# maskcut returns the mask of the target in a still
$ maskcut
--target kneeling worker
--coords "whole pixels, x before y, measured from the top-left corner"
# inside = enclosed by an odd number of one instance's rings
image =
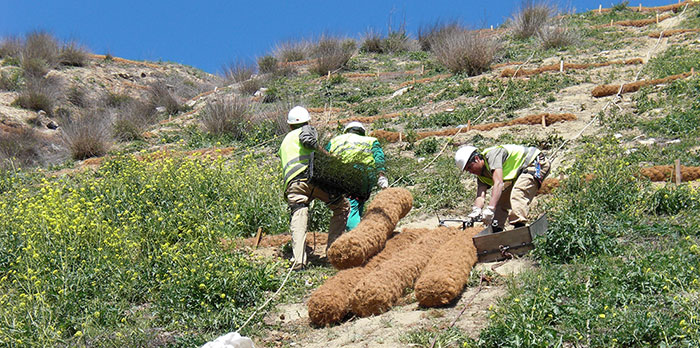
[[[530,202],[535,197],[544,178],[550,173],[550,163],[538,148],[515,145],[506,145],[496,146],[485,149],[481,152],[475,147],[466,145],[459,148],[455,154],[456,167],[461,171],[467,171],[477,176],[477,194],[472,210],[468,217],[475,218],[481,216],[484,225],[490,225],[494,217],[498,223],[493,232],[503,231],[507,217],[510,224],[517,228],[526,225]],[[490,200],[488,206],[484,208],[486,193],[492,187]]]
[[[293,259],[295,269],[301,269],[306,263],[305,240],[308,221],[308,209],[310,202],[314,199],[318,199],[324,202],[333,213],[330,222],[327,244],[327,248],[344,232],[348,213],[350,209],[348,201],[341,195],[333,195],[326,192],[322,189],[308,182],[308,169],[312,151],[325,151],[318,143],[318,136],[314,127],[308,124],[310,120],[309,112],[301,106],[297,106],[289,111],[287,122],[292,130],[285,136],[278,153],[281,159],[286,190],[285,194],[291,213],[290,229],[292,236]]]
[[[385,172],[385,160],[384,153],[378,140],[374,137],[366,136],[366,130],[363,124],[359,122],[354,121],[347,124],[344,129],[344,134],[339,135],[331,139],[326,148],[330,153],[341,158],[346,163],[356,163],[359,165],[365,166],[369,169],[367,172],[369,182],[374,186],[374,182],[382,189],[387,188],[389,184]],[[349,197],[349,200],[351,209],[348,217],[346,229],[351,230],[359,224],[363,213],[365,200],[355,197]]]

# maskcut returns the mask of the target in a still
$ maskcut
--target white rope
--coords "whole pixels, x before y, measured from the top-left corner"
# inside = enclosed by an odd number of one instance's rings
[[[285,285],[296,264],[297,264],[296,261],[291,264],[286,276],[283,281],[279,288],[277,290],[271,297],[267,299],[265,303],[264,303],[252,313],[249,317],[236,331],[240,333],[241,331],[256,314],[261,310],[273,299],[278,295],[281,290]]]

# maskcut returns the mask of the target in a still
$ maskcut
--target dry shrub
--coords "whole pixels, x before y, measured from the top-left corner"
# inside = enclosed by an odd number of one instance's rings
[[[177,114],[181,110],[181,106],[175,97],[171,94],[167,84],[163,81],[159,81],[152,83],[148,86],[147,95],[147,103],[154,107],[165,107],[167,114]]]
[[[222,68],[223,72],[223,77],[226,84],[239,83],[247,80],[251,78],[256,72],[256,66],[252,63],[244,62],[246,61],[237,60],[227,64]]]
[[[580,40],[578,33],[568,27],[561,25],[555,25],[551,26],[544,26],[537,34],[538,39],[544,49],[555,48],[561,48],[574,45]]]
[[[293,62],[302,61],[307,59],[307,53],[311,45],[308,41],[304,40],[298,41],[287,41],[277,44],[274,50],[274,54],[278,61],[283,62]]]
[[[418,41],[422,50],[427,51],[431,51],[433,46],[437,43],[453,35],[459,34],[463,29],[457,21],[447,22],[437,21],[431,25],[424,25],[419,27],[418,32]]]
[[[524,0],[521,5],[520,11],[515,14],[512,19],[510,24],[514,37],[521,39],[525,39],[538,34],[556,12],[556,10],[552,5],[547,2],[543,2],[530,0]]]
[[[254,120],[256,124],[267,123],[273,127],[273,133],[278,136],[283,135],[289,132],[289,126],[287,123],[287,115],[290,108],[289,106],[282,103],[273,103],[263,106],[259,105],[254,112]]]
[[[25,58],[21,60],[21,67],[24,72],[24,76],[29,79],[29,78],[38,79],[44,77],[48,72],[50,68],[48,64],[42,59],[38,58]]]
[[[74,42],[70,42],[65,44],[61,47],[58,59],[60,64],[62,65],[78,67],[82,67],[87,65],[89,61],[90,54],[85,48]]]
[[[85,107],[89,105],[90,101],[85,88],[77,85],[70,86],[70,88],[66,96],[67,100],[72,104],[78,107]]]
[[[85,114],[74,117],[64,117],[60,119],[63,139],[70,152],[73,159],[77,160],[81,160],[92,157],[97,157],[106,154],[111,144],[110,119],[109,113],[103,109],[92,114]]]
[[[369,29],[364,35],[361,46],[360,50],[364,52],[379,53],[383,53],[382,46],[382,38],[381,34],[377,31],[373,29]]]
[[[356,228],[338,238],[328,250],[327,256],[332,265],[338,269],[344,269],[363,265],[373,256],[383,249],[388,236],[390,236],[399,220],[405,216],[411,209],[413,202],[412,194],[404,188],[388,188],[379,192],[368,206],[364,216]]]
[[[112,133],[117,140],[124,141],[130,141],[142,139],[142,134],[150,126],[157,123],[157,115],[153,107],[142,101],[130,98],[123,103],[112,107],[113,109]]]
[[[26,166],[35,165],[41,162],[41,148],[44,142],[37,132],[34,129],[21,127],[8,129],[7,131],[0,129],[0,168],[6,165],[17,166]]]
[[[21,58],[23,67],[27,64],[34,66],[40,65],[39,61],[46,66],[47,70],[55,67],[58,62],[59,52],[59,46],[57,41],[54,36],[44,31],[34,31],[26,36],[22,52],[22,58]],[[31,64],[28,62],[33,61]]]
[[[466,73],[471,76],[477,75],[489,69],[491,64],[497,59],[496,55],[500,48],[500,45],[494,37],[490,37],[485,34],[474,31],[465,30],[461,30],[446,36],[441,40],[432,44],[431,47],[436,56],[437,60],[448,68],[452,73]]]
[[[16,37],[7,37],[2,39],[0,43],[0,59],[10,59],[17,60],[20,58],[22,49],[22,42],[20,38]]]
[[[428,307],[434,307],[446,305],[456,298],[462,291],[469,278],[470,273],[477,260],[477,251],[471,238],[482,230],[478,227],[473,227],[458,234],[444,244],[430,260],[415,284],[415,296],[421,306]]]
[[[319,326],[323,326],[338,322],[344,318],[350,311],[350,296],[357,283],[358,283],[371,271],[379,266],[385,261],[390,259],[403,250],[409,247],[413,242],[421,237],[423,230],[415,230],[397,234],[388,240],[384,249],[375,256],[371,258],[365,266],[352,268],[339,271],[336,275],[330,278],[313,293],[307,303],[308,307],[309,317],[312,323]]]
[[[255,94],[262,86],[263,88],[263,80],[260,78],[255,77],[257,78],[252,78],[248,80],[241,82],[239,89],[239,90],[242,94],[251,96]]]
[[[57,76],[48,76],[44,77],[30,77],[26,79],[26,84],[25,89],[21,91],[19,96],[13,101],[12,105],[19,106],[23,108],[37,111],[42,110],[46,112],[49,116],[53,115],[54,107],[54,101],[60,98],[63,94],[63,81]]]
[[[354,53],[355,47],[354,41],[350,40],[343,40],[339,38],[324,36],[317,42],[312,51],[312,55],[316,60],[310,70],[322,76],[340,69],[347,63]]]
[[[251,125],[251,114],[249,102],[242,98],[225,98],[220,100],[215,100],[208,103],[202,116],[202,121],[205,128],[209,133],[216,135],[231,134],[235,139],[240,140],[244,138],[247,131]]]
[[[390,31],[386,38],[383,39],[381,43],[382,51],[384,53],[398,53],[412,51],[414,50],[414,42],[409,36],[403,26],[397,30]]]
[[[402,252],[381,264],[361,280],[355,287],[350,300],[352,312],[363,317],[380,314],[390,309],[404,293],[405,289],[410,288],[428,263],[437,249],[455,236],[464,233],[461,229],[441,227],[423,232],[423,236]]]

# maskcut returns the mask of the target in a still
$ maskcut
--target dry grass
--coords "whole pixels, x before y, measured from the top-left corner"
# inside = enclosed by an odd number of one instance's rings
[[[78,67],[82,67],[87,65],[89,61],[90,53],[86,49],[75,42],[69,42],[61,47],[58,59],[61,65]]]
[[[317,42],[312,51],[312,55],[316,60],[310,70],[322,76],[340,69],[347,63],[354,53],[355,47],[355,42],[351,40],[343,40],[339,38],[324,36]]]
[[[558,25],[544,26],[537,35],[539,41],[544,49],[555,48],[561,48],[574,45],[580,41],[580,37],[578,33],[565,25],[560,24]]]
[[[463,30],[455,32],[434,43],[431,47],[435,54],[438,61],[444,65],[453,73],[466,73],[471,76],[478,75],[489,69],[491,65],[497,58],[497,53],[500,48],[500,43],[494,38],[478,32]]]
[[[147,103],[140,100],[130,99],[128,101],[113,107],[112,113],[113,113],[112,133],[117,140],[124,141],[131,141],[141,139],[144,131],[150,126],[156,123],[158,119],[154,109]]]
[[[0,58],[5,59],[11,58],[14,59],[19,59],[21,54],[22,48],[22,42],[20,38],[16,37],[7,37],[2,39],[0,43]]]
[[[283,62],[291,62],[302,61],[307,59],[307,54],[311,45],[308,41],[304,40],[298,41],[287,41],[277,44],[274,50],[274,54],[278,61]]]
[[[373,29],[369,29],[364,35],[362,40],[362,44],[360,50],[364,52],[379,53],[383,53],[382,46],[382,38],[381,34],[377,31]]]
[[[278,59],[271,55],[266,55],[257,59],[257,63],[259,72],[265,74],[271,73],[275,73],[278,69]]]
[[[256,72],[256,66],[252,63],[245,62],[240,60],[229,63],[222,68],[223,72],[223,78],[226,84],[239,83],[250,79]]]
[[[22,52],[22,61],[27,60],[38,59],[43,60],[46,65],[50,68],[55,66],[58,62],[59,58],[59,46],[58,42],[52,34],[44,31],[35,31],[30,33],[26,36]]]
[[[201,117],[204,128],[211,134],[216,135],[231,134],[235,140],[240,140],[244,138],[251,124],[251,112],[249,103],[244,98],[226,98],[221,100],[215,100],[207,104],[206,108]]]
[[[153,108],[160,107],[164,107],[167,113],[171,115],[177,114],[181,110],[181,106],[175,97],[171,93],[168,86],[165,82],[161,80],[150,84],[148,88],[147,99],[147,104],[153,106]]]
[[[105,110],[101,110],[91,114],[85,114],[74,117],[64,117],[59,120],[62,131],[62,136],[65,143],[70,152],[73,159],[77,160],[81,160],[92,157],[98,157],[104,155],[109,149],[111,144],[110,117],[109,113]]]
[[[431,25],[424,25],[419,27],[418,32],[418,42],[422,50],[427,51],[431,51],[435,44],[449,37],[460,33],[463,29],[459,22],[455,21],[447,22],[437,21]]]
[[[43,141],[36,131],[30,128],[17,128],[10,132],[0,130],[0,168],[7,168],[20,166],[22,167],[35,165],[41,162],[41,149]]]
[[[552,16],[556,13],[556,9],[550,3],[543,1],[524,0],[521,5],[520,10],[513,17],[510,24],[514,37],[520,39],[525,39],[538,34],[548,22]]]
[[[49,76],[45,77],[26,77],[26,87],[21,91],[19,96],[13,101],[12,105],[36,111],[43,110],[49,115],[53,115],[55,102],[58,99],[63,96],[63,82],[58,76]]]

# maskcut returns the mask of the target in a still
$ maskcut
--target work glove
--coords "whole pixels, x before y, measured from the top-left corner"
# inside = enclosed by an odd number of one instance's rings
[[[468,217],[468,218],[472,220],[476,220],[481,216],[482,210],[481,208],[475,206],[473,207],[472,208],[472,212],[466,216]]]
[[[388,187],[390,185],[386,176],[380,175],[378,179],[377,184],[381,189],[384,189]]]
[[[482,215],[482,221],[485,226],[486,226],[490,225],[493,220],[494,216],[494,211],[492,210],[496,208],[494,207],[495,208],[490,207],[486,207],[488,208],[483,209],[481,213]]]

